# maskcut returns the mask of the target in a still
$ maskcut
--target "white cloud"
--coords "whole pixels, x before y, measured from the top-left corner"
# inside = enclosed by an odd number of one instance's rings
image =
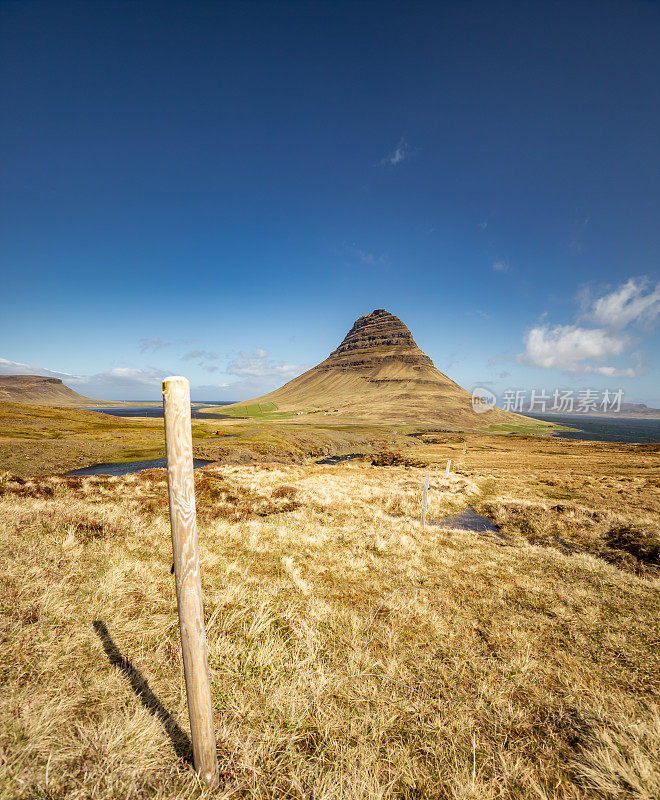
[[[182,356],[183,360],[189,361],[193,360],[197,362],[198,366],[206,372],[211,373],[219,371],[219,366],[207,362],[216,360],[220,357],[214,352],[197,349],[195,349]]]
[[[495,261],[492,266],[493,271],[500,272],[507,272],[509,269],[509,265],[507,261]]]
[[[40,375],[50,377],[56,377],[62,379],[65,384],[89,396],[100,397],[106,399],[127,399],[126,392],[130,393],[140,390],[160,391],[162,379],[171,373],[151,368],[143,369],[124,367],[119,367],[103,372],[92,375],[83,376],[46,369],[32,365],[0,358],[0,374]],[[134,396],[129,399],[141,399]]]
[[[80,376],[51,370],[0,357],[0,374],[40,375],[61,378],[65,384],[87,396],[107,400],[161,400],[161,381],[174,371],[155,368],[117,367],[96,374]],[[205,397],[218,399],[225,395],[230,399],[246,399],[273,389],[304,371],[306,366],[283,362],[275,363],[267,358],[268,352],[261,347],[250,353],[241,352],[227,370],[241,379],[232,383],[224,382],[200,385],[192,384],[191,393],[194,399]],[[222,372],[218,365],[201,364],[202,368],[209,373]]]
[[[54,371],[22,362],[18,362],[0,357],[0,374],[7,375],[35,375],[68,379],[75,377],[69,373]]]
[[[384,165],[395,166],[399,164],[407,158],[409,153],[409,148],[403,137],[394,150],[380,161],[380,165]]]
[[[612,292],[597,299],[593,303],[590,317],[599,324],[616,329],[621,329],[632,323],[648,326],[652,325],[660,313],[660,283],[651,288],[648,280],[632,278]]]
[[[149,368],[117,367],[110,370],[90,375],[71,378],[65,382],[80,392],[90,397],[111,400],[160,400],[162,380],[173,373],[165,370]]]
[[[153,377],[156,372],[155,370],[124,367],[118,367],[111,370],[95,374],[95,375],[76,377],[75,382],[79,384],[83,384],[98,380],[104,380],[110,382],[120,381],[123,382],[131,382],[140,384],[153,381]]]
[[[221,397],[221,394],[219,390],[223,390],[230,386],[230,384],[226,382],[221,383],[211,384],[201,384],[196,386],[191,390],[195,398],[200,399],[207,397],[212,400],[225,399],[236,399],[232,397]]]
[[[159,338],[149,339],[143,338],[138,341],[140,352],[144,353],[150,350],[154,352],[162,349],[171,345],[171,342],[165,342]]]
[[[648,280],[631,278],[614,290],[594,300],[587,290],[582,290],[578,296],[583,310],[581,321],[595,323],[594,328],[581,324],[559,325],[537,324],[525,336],[525,351],[516,357],[519,363],[544,369],[556,369],[572,374],[595,374],[607,377],[635,378],[645,373],[640,352],[631,354],[633,365],[617,366],[606,362],[624,354],[636,340],[625,328],[650,328],[660,313],[660,285],[652,287]]]
[[[268,352],[261,348],[257,348],[254,352],[248,353],[241,351],[238,359],[229,362],[225,372],[243,378],[253,378],[276,377],[282,380],[289,380],[305,371],[305,366],[286,362],[280,362],[276,363],[267,358]]]
[[[589,329],[573,325],[559,325],[551,328],[547,325],[532,327],[525,337],[526,351],[518,356],[519,363],[545,369],[556,369],[573,374],[590,373],[612,376],[633,377],[640,373],[635,369],[620,369],[609,366],[597,366],[589,362],[599,362],[622,354],[631,342],[625,334],[612,333],[602,328]]]

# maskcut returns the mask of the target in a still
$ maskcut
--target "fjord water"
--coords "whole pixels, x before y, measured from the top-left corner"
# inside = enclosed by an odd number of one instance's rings
[[[649,419],[610,417],[601,417],[578,414],[563,415],[551,414],[526,413],[523,415],[577,429],[573,431],[559,431],[552,433],[554,437],[592,441],[632,443],[655,443],[660,442],[660,420],[654,419]]]
[[[144,406],[137,405],[128,407],[105,407],[84,408],[80,410],[94,411],[120,417],[129,418],[141,417],[156,418],[163,418],[163,409],[162,405],[154,406]],[[196,419],[217,419],[236,418],[232,416],[207,412],[198,409],[193,406],[191,412],[191,418]],[[229,405],[232,401],[221,401],[212,405]]]

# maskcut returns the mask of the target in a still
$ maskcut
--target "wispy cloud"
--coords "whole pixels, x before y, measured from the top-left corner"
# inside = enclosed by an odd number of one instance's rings
[[[105,386],[114,390],[118,387],[132,388],[148,386],[152,387],[156,386],[160,387],[160,381],[170,373],[166,371],[150,368],[144,369],[129,367],[117,367],[107,371],[89,375],[77,375],[48,369],[3,358],[0,358],[0,374],[11,374],[36,375],[61,378],[67,385],[80,388],[88,388],[93,387],[95,391],[99,391]]]
[[[121,366],[89,375],[78,375],[49,369],[18,361],[0,357],[0,375],[36,375],[59,378],[68,386],[89,397],[99,398],[107,400],[160,400],[162,380],[174,371],[150,367],[142,368],[130,366]],[[221,396],[219,391],[231,385],[227,382],[218,383],[191,387],[193,399],[200,398],[200,391],[208,397],[217,399]],[[238,388],[232,391],[232,397],[237,400],[242,382],[231,384]],[[203,368],[208,372],[220,371],[219,366],[208,366]],[[249,394],[250,386],[242,394]],[[267,353],[260,350],[256,353]]]
[[[19,362],[0,357],[0,374],[7,375],[35,375],[67,379],[77,377],[69,373],[55,371],[23,362]]]
[[[660,312],[660,285],[652,287],[647,280],[631,278],[612,292],[593,299],[583,293],[582,300],[585,309],[581,320],[595,323],[598,327],[588,327],[583,324],[555,325],[542,324],[532,327],[525,336],[525,351],[516,357],[519,363],[544,369],[555,369],[571,374],[596,374],[608,377],[635,378],[645,373],[640,352],[630,354],[633,363],[623,366],[601,363],[622,356],[638,340],[625,328],[650,329]]]
[[[490,366],[496,365],[502,363],[510,362],[514,360],[513,354],[509,352],[502,352],[490,357],[487,363]]]
[[[208,373],[213,373],[219,371],[219,367],[216,365],[208,362],[216,361],[219,357],[217,353],[199,349],[195,349],[182,356],[182,359],[186,361],[196,361],[199,367]]]
[[[584,241],[584,234],[590,223],[590,216],[582,214],[577,216],[574,223],[574,229],[568,240],[567,246],[569,251],[576,255],[582,254],[587,248]]]
[[[203,350],[195,349],[182,356],[183,360],[215,360],[219,357],[216,353]]]
[[[353,245],[349,248],[351,253],[363,263],[372,266],[379,265],[383,265],[387,263],[387,259],[385,255],[379,255],[375,253],[361,249],[355,245]]]
[[[169,375],[169,371],[153,368],[116,367],[110,370],[87,376],[80,376],[69,379],[69,383],[82,387],[93,385],[97,387],[106,386],[114,390],[119,388],[126,389],[132,389],[160,387],[162,380]]]
[[[221,398],[217,395],[218,390],[225,389],[231,385],[227,382],[220,382],[222,383],[208,384],[202,384],[195,387],[196,394],[201,399],[201,395],[213,395],[209,398],[214,400],[221,399],[228,399],[226,398]],[[214,392],[216,396],[213,396]]]
[[[138,343],[141,354],[150,351],[155,352],[167,347],[171,346],[172,342],[166,342],[159,338],[149,339],[141,338]]]
[[[287,362],[275,362],[268,358],[268,352],[260,347],[251,353],[240,352],[238,358],[229,362],[226,369],[226,373],[243,378],[253,378],[276,377],[283,380],[288,380],[300,374],[306,369],[305,365],[300,365]]]
[[[383,158],[379,163],[381,165],[392,166],[396,166],[405,160],[409,154],[409,146],[403,137],[402,137],[395,149]]]
[[[652,326],[660,313],[660,283],[652,287],[648,279],[631,278],[617,289],[599,298],[594,301],[590,317],[597,323],[619,330],[633,323],[646,327]]]
[[[509,268],[509,263],[505,260],[501,260],[493,262],[492,267],[493,271],[500,272],[508,272]]]

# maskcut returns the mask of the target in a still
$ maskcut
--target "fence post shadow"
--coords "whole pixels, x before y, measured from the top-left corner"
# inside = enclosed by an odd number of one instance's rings
[[[192,766],[193,762],[192,744],[189,736],[178,724],[172,714],[164,706],[151,689],[146,679],[128,658],[124,657],[114,642],[105,623],[100,620],[93,620],[93,626],[111,665],[118,667],[128,680],[132,690],[146,709],[161,722],[166,733],[171,742],[177,756]]]

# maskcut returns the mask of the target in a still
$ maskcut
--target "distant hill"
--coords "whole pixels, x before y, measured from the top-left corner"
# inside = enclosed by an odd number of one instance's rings
[[[660,419],[660,409],[651,408],[644,404],[622,403],[617,411],[609,410],[605,412],[598,410],[591,411],[587,414],[575,410],[569,411],[556,412],[558,416],[569,415],[577,418],[583,416],[594,416],[612,418],[651,419]],[[547,412],[547,415],[556,415],[552,412]]]
[[[342,416],[385,422],[409,421],[475,428],[494,423],[508,423],[517,425],[528,420],[516,414],[495,408],[483,414],[475,414],[472,408],[472,395],[437,369],[430,358],[417,346],[410,331],[398,317],[383,309],[378,309],[357,320],[340,345],[323,362],[274,391],[252,400],[237,403],[225,408],[235,409],[256,404],[273,404],[281,411],[309,411],[337,413]]]
[[[622,403],[619,412],[615,414],[608,412],[608,415],[616,416],[642,418],[660,419],[660,409],[653,408],[649,407],[645,404]]]
[[[113,405],[102,401],[89,398],[76,392],[64,384],[61,379],[36,375],[0,375],[0,401],[55,406]]]

